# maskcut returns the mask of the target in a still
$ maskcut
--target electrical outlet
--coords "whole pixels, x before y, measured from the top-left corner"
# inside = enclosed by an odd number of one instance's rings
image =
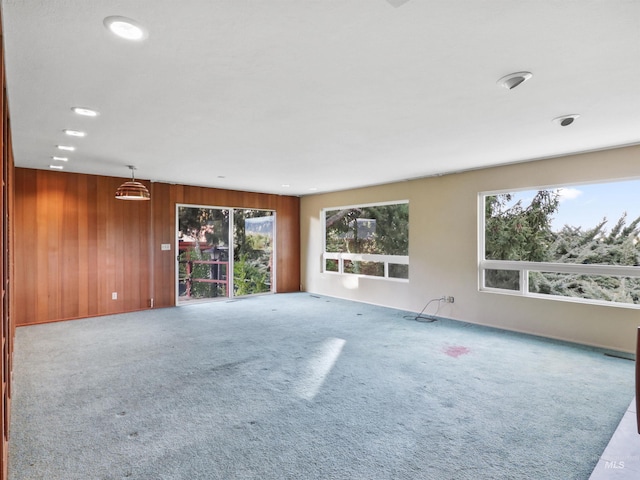
[[[454,303],[454,297],[452,296],[447,296],[446,299],[446,303]]]
[[[112,300],[117,300],[118,296],[117,292],[112,292]]]

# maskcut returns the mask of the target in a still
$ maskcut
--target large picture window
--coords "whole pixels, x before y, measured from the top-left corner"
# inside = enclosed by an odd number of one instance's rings
[[[324,221],[325,245],[323,256],[323,271],[344,274],[361,275],[391,279],[409,279],[408,237],[409,239],[409,205],[406,201],[391,203],[342,207],[323,210],[322,215]]]
[[[531,296],[544,296],[586,302],[623,304],[629,306],[640,305],[640,180],[549,188],[536,190],[482,193],[480,197],[480,286],[482,290]]]

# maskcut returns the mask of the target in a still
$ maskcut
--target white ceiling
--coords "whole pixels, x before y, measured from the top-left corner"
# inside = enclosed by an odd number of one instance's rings
[[[130,175],[126,165],[135,164],[137,179],[294,195],[337,190],[630,144],[640,143],[640,0],[236,0],[2,0],[7,77],[16,166],[48,169],[57,143],[75,144],[65,171],[124,177]],[[144,43],[130,43],[112,36],[103,25],[103,18],[113,15],[130,16],[150,31]],[[534,78],[511,91],[497,86],[496,81],[505,74],[528,69]],[[93,107],[102,113],[98,118],[81,118],[70,111],[73,106]],[[551,119],[564,114],[581,114],[570,127],[559,127]],[[73,140],[61,133],[66,128],[85,130],[87,137]]]

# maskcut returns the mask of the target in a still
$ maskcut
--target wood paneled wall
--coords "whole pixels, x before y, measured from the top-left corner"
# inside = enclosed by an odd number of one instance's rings
[[[16,320],[18,325],[93,316],[147,308],[149,296],[149,246],[150,202],[128,202],[116,200],[113,195],[123,179],[17,168],[15,177],[16,183],[16,259],[15,292],[18,309]],[[112,300],[112,292],[117,292],[118,300]]]
[[[2,20],[0,15],[0,154],[2,167],[0,171],[2,190],[0,197],[1,232],[0,239],[0,290],[2,298],[0,304],[0,332],[1,352],[0,367],[1,387],[2,391],[0,397],[0,480],[8,479],[8,446],[12,389],[12,376],[13,342],[15,331],[13,291],[13,236],[14,172],[10,124],[6,91],[6,83],[4,67],[4,53],[2,33]]]
[[[127,179],[17,168],[15,172],[16,268],[15,281],[16,323],[22,325],[126,312],[149,308],[153,298],[155,308],[175,306],[175,204],[187,204],[276,210],[276,292],[298,291],[300,282],[299,199],[294,197],[145,182],[151,193],[151,202],[120,201],[114,198],[115,189]],[[163,243],[172,245],[171,251],[160,250]],[[118,300],[112,300],[112,292],[117,292]]]

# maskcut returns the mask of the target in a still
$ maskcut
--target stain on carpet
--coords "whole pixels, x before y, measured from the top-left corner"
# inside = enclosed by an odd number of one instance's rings
[[[464,346],[449,346],[444,349],[444,353],[449,356],[456,358],[463,355],[470,353],[470,349]]]

